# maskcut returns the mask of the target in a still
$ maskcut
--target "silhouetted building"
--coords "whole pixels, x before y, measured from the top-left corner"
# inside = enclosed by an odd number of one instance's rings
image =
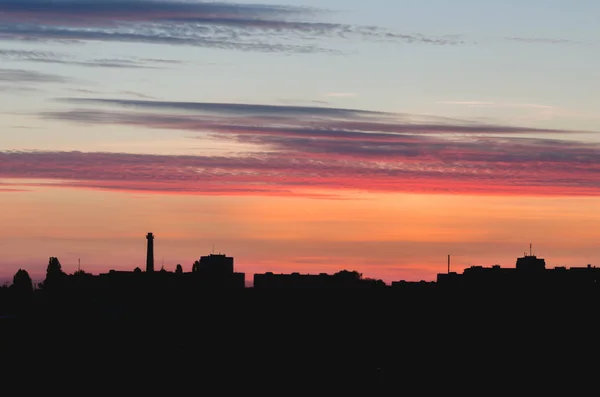
[[[229,257],[224,254],[211,254],[207,256],[202,256],[198,262],[198,266],[197,271],[206,274],[223,275],[230,274],[234,273],[234,257]]]
[[[234,258],[226,256],[225,254],[214,254],[212,253],[206,256],[202,256],[199,260],[195,262],[192,268],[192,273],[197,279],[201,286],[206,287],[224,287],[245,288],[245,273],[239,273],[234,271]]]
[[[154,270],[154,253],[153,242],[154,238],[153,233],[148,233],[146,237],[147,241],[147,245],[146,266],[146,272],[150,273],[155,271]]]
[[[452,283],[457,282],[460,280],[461,276],[459,273],[455,272],[449,272],[447,273],[441,273],[437,274],[437,282],[440,283]]]
[[[442,273],[437,275],[437,283],[441,288],[452,287],[464,287],[486,291],[514,291],[516,287],[522,291],[541,289],[591,287],[596,287],[600,276],[600,269],[589,265],[585,267],[556,267],[552,269],[547,269],[545,260],[532,254],[530,248],[530,253],[518,258],[514,268],[503,268],[497,265],[491,267],[473,266],[464,270],[462,274],[453,273]]]
[[[567,269],[566,267],[556,267],[553,269],[548,269],[546,272],[548,281],[555,285],[572,285],[587,286],[600,287],[600,269],[589,264],[585,267],[572,267]]]
[[[423,281],[425,280],[417,281],[408,281],[403,280],[399,281],[392,281],[391,286],[394,290],[398,291],[415,292],[430,291],[434,289],[437,283],[433,281]]]
[[[542,272],[546,270],[545,265],[545,260],[541,258],[537,258],[536,256],[531,254],[529,255],[526,254],[522,257],[517,259],[516,266],[516,270],[523,272]]]
[[[324,273],[316,274],[302,274],[298,273],[284,274],[276,274],[269,272],[262,274],[254,274],[254,288],[348,288],[386,286],[381,280],[363,279],[361,274],[355,271],[350,271],[344,270],[332,275]]]

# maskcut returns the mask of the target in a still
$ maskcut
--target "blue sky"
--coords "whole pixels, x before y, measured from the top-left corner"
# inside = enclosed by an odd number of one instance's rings
[[[425,40],[457,35],[447,41],[451,44],[431,44],[418,39],[411,43],[401,38],[382,42],[350,33],[346,39],[325,38],[319,33],[298,34],[284,31],[270,36],[251,33],[249,40],[255,45],[290,42],[338,51],[340,54],[224,49],[191,46],[115,41],[92,41],[79,44],[45,42],[36,31],[37,42],[14,40],[15,18],[5,13],[1,64],[3,68],[21,69],[65,76],[65,83],[30,83],[26,86],[40,91],[14,91],[4,82],[0,98],[2,109],[17,113],[26,113],[54,106],[48,99],[64,96],[84,96],[83,89],[113,97],[149,96],[163,100],[262,103],[325,101],[334,106],[458,117],[489,118],[511,123],[581,129],[598,129],[600,122],[595,111],[600,104],[598,97],[600,29],[595,21],[600,12],[600,5],[591,1],[512,1],[492,2],[470,1],[306,1],[269,2],[265,4],[313,7],[332,11],[316,12],[308,20],[352,26],[377,26],[383,34],[422,35]],[[139,63],[156,69],[114,68],[18,61],[18,56],[6,54],[10,51],[52,51],[75,62],[97,63],[98,59],[128,61],[142,59]],[[10,128],[10,123],[39,124],[24,116],[3,117],[3,128]],[[181,64],[155,64],[144,59],[172,60]],[[28,5],[28,1],[0,1],[0,9],[9,4]],[[128,2],[114,1],[114,10],[123,9]],[[41,19],[47,23],[55,19],[55,14],[45,14]],[[135,24],[119,31],[136,28]],[[291,14],[291,18],[308,18]],[[13,138],[7,143],[14,146]]]

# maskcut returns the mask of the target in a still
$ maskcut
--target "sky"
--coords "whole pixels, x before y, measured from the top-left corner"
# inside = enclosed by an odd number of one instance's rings
[[[172,270],[180,263],[187,272],[199,257],[217,251],[235,257],[235,268],[251,280],[254,273],[333,273],[346,268],[383,281],[432,281],[447,268],[447,254],[454,272],[475,265],[512,267],[532,243],[534,254],[546,259],[548,267],[600,265],[600,24],[600,3],[592,0],[402,0],[282,0],[213,2],[162,0],[0,0],[0,280],[10,280],[19,268],[25,268],[35,280],[43,280],[49,256],[58,257],[68,274],[80,268],[93,274],[144,267],[147,232],[154,232],[156,267]]]

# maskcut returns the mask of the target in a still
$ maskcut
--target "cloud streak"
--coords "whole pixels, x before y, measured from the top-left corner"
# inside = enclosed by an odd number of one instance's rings
[[[535,109],[546,110],[553,109],[556,107],[549,105],[538,104],[532,103],[508,103],[502,102],[480,101],[442,101],[438,104],[453,105],[466,106],[470,107],[493,108],[520,108]]]
[[[140,192],[225,195],[277,195],[319,197],[323,190],[338,190],[342,197],[345,191],[440,193],[472,194],[579,196],[597,196],[600,192],[600,148],[594,149],[595,162],[579,161],[571,155],[562,160],[527,158],[507,158],[502,161],[480,161],[485,152],[482,148],[478,160],[464,155],[461,161],[433,161],[430,157],[408,156],[401,161],[381,157],[360,161],[349,161],[341,157],[329,155],[327,159],[304,156],[292,157],[274,153],[257,153],[240,157],[193,156],[66,152],[0,152],[0,178],[13,179],[49,180],[48,186]]]
[[[232,156],[170,156],[67,152],[3,152],[0,156],[0,178],[59,180],[61,186],[101,189],[198,194],[239,194],[318,195],[324,190],[349,191],[529,195],[600,195],[600,144],[563,139],[574,131],[529,128],[484,124],[440,118],[414,118],[408,115],[352,109],[245,104],[96,99],[67,99],[66,103],[94,105],[102,109],[78,109],[41,113],[40,117],[89,124],[117,124],[188,131],[199,137],[244,144],[245,149]],[[248,152],[248,144],[257,148]]]
[[[57,75],[34,71],[19,69],[0,69],[0,82],[5,83],[15,83],[13,84],[22,83],[65,83],[69,81],[69,79],[65,77]]]
[[[567,135],[574,132],[583,132],[557,129],[547,129],[477,123],[466,120],[450,119],[433,116],[419,116],[407,114],[357,109],[311,106],[268,105],[258,104],[232,103],[183,102],[95,98],[59,98],[58,102],[76,105],[87,105],[97,107],[93,109],[80,109],[58,112],[43,112],[40,116],[53,119],[84,123],[137,125],[146,127],[167,128],[196,131],[216,132],[234,134],[267,134],[276,132],[308,137],[312,134],[349,137],[356,134],[368,134],[372,139],[378,135],[388,137],[392,134],[501,134],[554,134]]]
[[[23,69],[6,69],[0,68],[0,92],[23,93],[29,93],[42,91],[39,86],[41,84],[46,84],[67,83],[72,81],[72,79],[59,75]]]
[[[247,4],[226,2],[144,1],[122,0],[97,1],[67,0],[58,1],[42,0],[0,0],[0,39],[16,40],[112,41],[198,46],[214,48],[258,51],[311,53],[332,50],[301,42],[306,39],[312,40],[325,37],[355,40],[359,39],[403,43],[417,43],[437,45],[453,45],[465,43],[459,37],[451,35],[443,36],[428,36],[421,34],[402,34],[371,26],[358,26],[312,21],[315,16],[322,14],[319,10],[309,8],[273,5]]]
[[[565,45],[582,44],[584,42],[567,39],[557,38],[523,37],[506,37],[506,40],[517,42],[535,44],[550,44]]]
[[[100,59],[78,60],[65,54],[47,51],[13,50],[15,49],[0,49],[0,59],[11,61],[46,63],[91,67],[114,68],[149,69],[164,69],[169,66],[172,66],[181,62],[173,60],[147,59],[142,60],[138,59]]]
[[[183,111],[195,113],[216,114],[227,116],[253,116],[270,117],[311,116],[320,117],[324,116],[333,117],[380,116],[391,116],[395,114],[388,112],[328,107],[308,106],[272,105],[237,103],[182,102],[170,101],[132,100],[95,98],[60,98],[55,101],[67,103],[114,106],[120,107],[172,111]]]
[[[149,65],[130,60],[120,59],[96,59],[84,61],[57,59],[48,58],[44,59],[32,59],[29,61],[44,63],[53,63],[58,64],[80,66],[89,67],[112,68],[143,69],[158,69],[159,67]]]

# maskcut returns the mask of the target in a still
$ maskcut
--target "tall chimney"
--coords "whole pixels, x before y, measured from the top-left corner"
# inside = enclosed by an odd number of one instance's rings
[[[153,243],[154,237],[152,233],[148,233],[146,237],[147,239],[147,251],[146,268],[146,272],[151,273],[149,272],[154,272],[154,256]]]

